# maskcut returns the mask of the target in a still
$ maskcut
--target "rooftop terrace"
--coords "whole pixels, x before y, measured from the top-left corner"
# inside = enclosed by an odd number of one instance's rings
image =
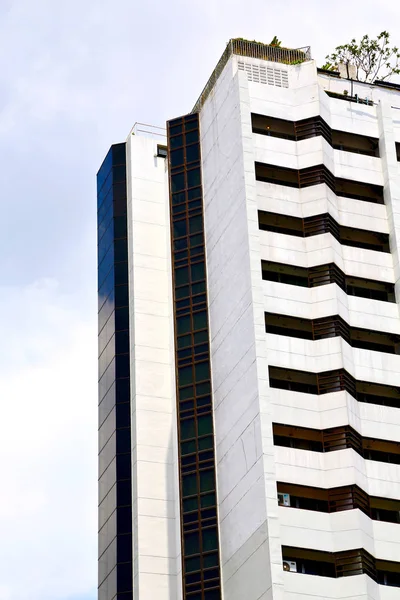
[[[229,41],[226,48],[192,110],[193,113],[199,112],[217,81],[222,71],[232,54],[291,65],[298,64],[306,61],[311,60],[311,51],[310,47],[306,47],[295,49],[290,49],[258,42],[245,40],[241,38],[236,38]]]

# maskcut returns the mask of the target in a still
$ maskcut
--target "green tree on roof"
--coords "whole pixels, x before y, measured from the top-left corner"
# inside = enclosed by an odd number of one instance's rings
[[[397,46],[389,47],[390,36],[387,31],[383,31],[378,35],[376,39],[372,39],[368,35],[364,35],[358,43],[354,38],[349,43],[337,46],[332,54],[326,56],[326,62],[323,68],[329,70],[337,70],[339,63],[356,66],[356,80],[371,83],[377,80],[385,80],[394,75],[400,74],[400,52]]]

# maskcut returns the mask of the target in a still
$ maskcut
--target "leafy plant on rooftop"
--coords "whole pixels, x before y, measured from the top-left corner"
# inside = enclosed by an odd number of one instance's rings
[[[277,36],[274,36],[272,40],[269,45],[272,46],[282,47],[281,46],[282,42],[279,40]]]
[[[387,31],[383,31],[378,35],[376,39],[372,39],[368,35],[364,35],[358,43],[354,38],[349,43],[337,46],[332,54],[326,56],[326,64],[321,68],[329,70],[337,70],[339,63],[356,66],[356,80],[371,83],[378,79],[382,81],[387,79],[394,75],[400,74],[400,51],[397,46],[390,47],[390,35]]]

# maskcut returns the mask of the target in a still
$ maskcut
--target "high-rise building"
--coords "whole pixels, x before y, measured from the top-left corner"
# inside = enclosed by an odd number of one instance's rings
[[[192,112],[168,122],[166,130],[136,126],[124,143],[112,146],[98,173],[99,283],[99,600],[399,600],[400,576],[400,86],[383,82],[363,84],[317,68],[308,49],[291,50],[240,40],[231,40]]]

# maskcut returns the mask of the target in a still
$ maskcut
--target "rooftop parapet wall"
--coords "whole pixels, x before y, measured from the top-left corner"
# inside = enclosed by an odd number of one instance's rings
[[[221,73],[229,59],[233,54],[263,60],[290,65],[299,64],[311,60],[311,51],[310,47],[306,47],[297,49],[291,49],[259,43],[254,41],[249,41],[238,38],[229,40],[226,48],[192,110],[192,113],[199,112],[217,81]]]

